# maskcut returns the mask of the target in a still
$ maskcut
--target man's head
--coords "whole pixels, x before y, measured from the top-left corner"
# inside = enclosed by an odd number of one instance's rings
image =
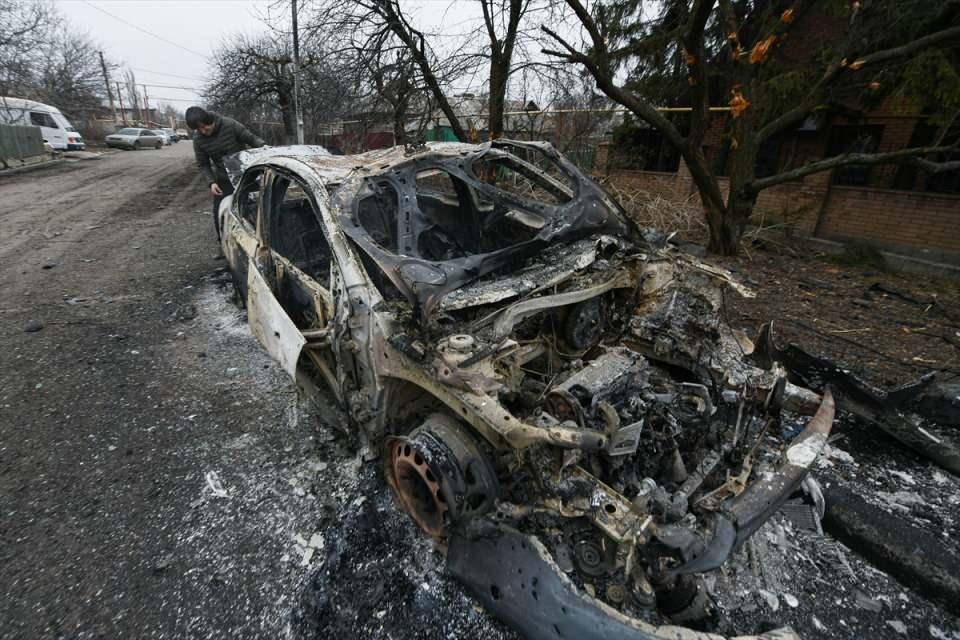
[[[215,122],[215,116],[201,107],[194,106],[187,109],[185,116],[188,127],[193,130],[197,130],[202,136],[209,136],[213,133]]]

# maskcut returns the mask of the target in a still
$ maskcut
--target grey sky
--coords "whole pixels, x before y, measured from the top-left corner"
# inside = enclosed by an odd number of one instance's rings
[[[200,101],[196,89],[201,87],[209,69],[209,61],[203,56],[209,56],[224,39],[236,33],[255,33],[266,29],[262,22],[262,17],[287,20],[288,8],[272,0],[57,0],[57,6],[73,27],[88,34],[100,44],[108,61],[132,67],[138,83],[146,84],[152,107],[165,101],[181,110]],[[479,4],[466,0],[421,0],[402,3],[418,26],[428,31],[447,31],[447,41],[464,28],[464,24],[480,16]],[[164,39],[153,37],[128,25],[124,20]],[[113,80],[122,80],[118,73]]]
[[[195,90],[167,88],[171,86],[200,88],[208,71],[208,60],[197,53],[209,56],[223,38],[237,32],[256,32],[260,27],[258,12],[265,16],[270,3],[259,0],[88,0],[59,0],[56,5],[74,28],[86,32],[100,44],[107,58],[114,63],[124,63],[133,69],[138,82],[146,84],[152,107],[159,102],[169,102],[181,110],[199,99]],[[117,17],[171,41],[166,42],[150,36],[122,22]],[[192,53],[169,42],[197,52]],[[113,14],[116,18],[106,15],[103,11]],[[123,80],[119,75],[114,80]]]

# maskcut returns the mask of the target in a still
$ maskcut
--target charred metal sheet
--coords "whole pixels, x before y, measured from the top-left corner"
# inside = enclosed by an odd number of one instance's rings
[[[451,538],[447,560],[448,569],[489,609],[528,639],[535,640],[554,640],[561,638],[585,640],[723,640],[722,636],[674,626],[654,626],[626,616],[605,604],[579,591],[554,561],[549,552],[537,539],[501,525],[471,534],[458,532]],[[739,640],[799,640],[799,636],[787,628],[755,636],[738,636]]]
[[[248,320],[253,334],[291,377],[296,380],[296,368],[300,353],[307,341],[272,294],[268,285],[258,270],[254,261],[250,260],[248,268],[248,295],[247,300]]]
[[[944,437],[933,436],[924,426],[922,418],[911,411],[920,403],[924,392],[932,386],[934,376],[927,376],[913,383],[888,391],[876,389],[830,361],[809,353],[792,344],[782,348],[775,343],[772,322],[762,326],[756,343],[757,348],[753,357],[762,366],[770,366],[774,363],[781,363],[793,378],[793,382],[815,390],[822,390],[828,386],[835,391],[840,408],[865,418],[902,443],[955,474],[960,475],[960,445]]]
[[[537,256],[533,264],[501,277],[489,278],[470,283],[447,294],[440,303],[440,311],[453,311],[470,307],[493,304],[502,301],[516,298],[555,286],[566,280],[575,273],[584,269],[595,262],[597,253],[596,248],[597,241],[591,237],[568,245],[549,248]]]
[[[902,518],[869,503],[841,482],[832,479],[824,485],[827,508],[824,526],[828,532],[893,575],[904,584],[915,588],[929,598],[941,604],[954,614],[960,615],[960,563],[954,551],[936,536]]]

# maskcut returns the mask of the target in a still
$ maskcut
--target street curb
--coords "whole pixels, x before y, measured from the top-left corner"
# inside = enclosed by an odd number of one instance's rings
[[[0,170],[0,177],[28,172],[33,170],[51,166],[62,163],[66,163],[68,159],[61,158],[51,160],[19,167],[9,168],[11,169]]]

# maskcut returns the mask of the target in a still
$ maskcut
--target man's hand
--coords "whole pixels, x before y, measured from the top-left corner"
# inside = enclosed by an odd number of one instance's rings
[[[217,183],[211,183],[210,188],[210,190],[214,196],[220,196],[224,195],[222,190]]]

